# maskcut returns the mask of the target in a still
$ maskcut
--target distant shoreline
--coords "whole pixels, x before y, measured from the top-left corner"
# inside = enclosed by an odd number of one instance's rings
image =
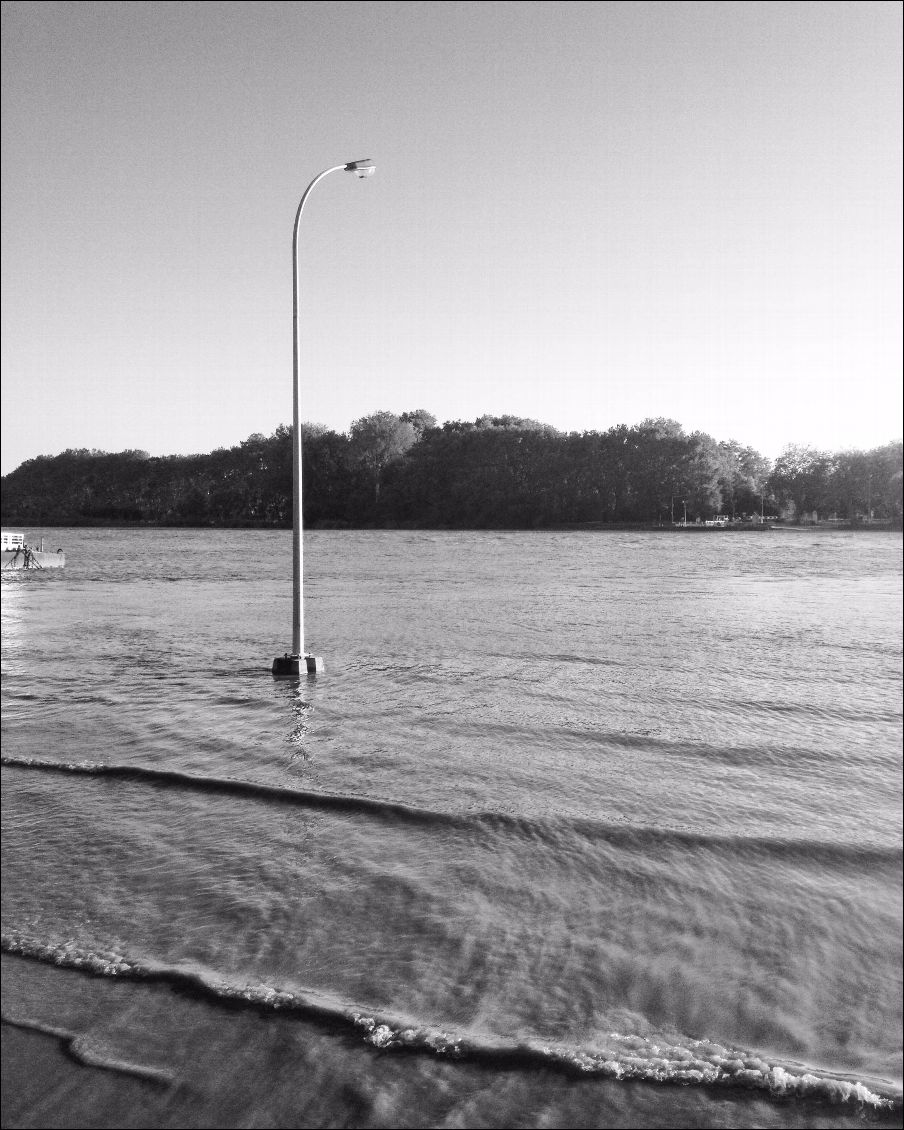
[[[691,522],[686,525],[630,522],[603,522],[563,523],[533,526],[521,525],[460,526],[416,523],[362,523],[356,524],[326,521],[304,525],[305,531],[357,532],[364,531],[499,532],[618,532],[696,534],[799,532],[826,534],[839,532],[902,533],[902,524],[888,521],[869,524],[842,522],[801,524],[788,522],[746,523],[739,522],[722,526],[708,526]],[[230,530],[290,531],[292,526],[248,523],[218,524],[163,523],[151,522],[22,522],[3,518],[3,528],[29,529]]]

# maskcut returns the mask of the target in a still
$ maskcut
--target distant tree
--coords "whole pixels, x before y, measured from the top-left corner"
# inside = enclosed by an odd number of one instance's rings
[[[876,494],[873,505],[882,509],[879,515],[900,524],[904,507],[902,496],[902,486],[904,486],[904,448],[901,441],[895,441],[874,450],[869,453],[876,484]]]
[[[654,521],[671,514],[672,502],[675,497],[691,500],[696,498],[695,444],[677,421],[663,418],[649,418],[632,427],[615,429],[610,435],[613,457],[610,461],[611,472],[616,479],[621,479],[621,486],[615,488],[619,500],[617,516],[619,520]]]
[[[719,444],[723,459],[723,472],[720,479],[724,511],[734,517],[738,514],[754,514],[764,510],[766,487],[771,465],[759,452],[732,439]]]
[[[385,467],[406,453],[417,440],[418,434],[413,424],[387,411],[381,411],[354,421],[350,428],[351,456],[368,474],[372,483],[374,503],[379,503],[380,493]]]
[[[844,451],[834,456],[834,469],[830,483],[830,504],[840,517],[854,519],[876,517],[899,521],[901,517],[902,469],[902,445],[899,441],[868,451]]]
[[[490,415],[484,415],[476,419],[474,426],[478,429],[487,429],[491,428],[525,432],[541,432],[545,434],[560,434],[552,426],[529,418],[507,415],[496,416]]]
[[[872,508],[873,463],[870,453],[858,451],[844,451],[835,455],[833,471],[828,487],[826,502],[828,508],[839,518],[855,519],[860,515],[867,516]],[[880,476],[876,475],[877,497],[879,492]]]
[[[721,512],[723,501],[721,483],[727,472],[725,454],[715,439],[706,433],[696,432],[691,434],[692,454],[690,461],[690,482],[689,499],[695,516],[704,517]]]
[[[768,481],[768,488],[780,503],[793,505],[798,518],[812,511],[825,510],[831,504],[830,481],[833,470],[833,458],[829,454],[801,445],[789,445],[776,461]]]
[[[399,418],[403,422],[411,424],[414,428],[419,438],[428,430],[436,427],[436,418],[430,413],[423,409],[418,409],[411,412],[402,413]]]
[[[652,439],[660,440],[671,439],[686,439],[686,433],[681,423],[670,418],[657,417],[655,418],[647,418],[635,427],[635,431]]]
[[[370,488],[362,485],[362,473],[354,467],[350,452],[351,444],[348,436],[324,428],[309,437],[305,436],[303,444],[304,472],[304,519],[307,524],[347,524],[354,520],[358,511],[364,509],[359,500],[365,497],[370,501]]]

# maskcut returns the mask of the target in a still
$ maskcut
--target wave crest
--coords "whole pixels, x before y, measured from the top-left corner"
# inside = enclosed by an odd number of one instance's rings
[[[160,983],[195,994],[219,1004],[289,1012],[325,1024],[357,1030],[373,1048],[443,1056],[522,1070],[547,1067],[578,1078],[587,1076],[670,1085],[729,1087],[759,1091],[781,1098],[805,1098],[833,1104],[858,1104],[876,1109],[901,1110],[901,1090],[885,1080],[863,1080],[794,1063],[771,1062],[764,1057],[712,1041],[670,1036],[655,1037],[607,1032],[591,1046],[497,1037],[471,1031],[458,1032],[377,1011],[314,989],[288,989],[260,983],[235,984],[204,968],[141,961],[118,953],[98,953],[69,942],[56,944],[20,934],[0,935],[0,948],[6,953],[96,975]],[[106,1065],[129,1070],[136,1065]]]
[[[697,850],[716,850],[741,856],[776,857],[809,865],[817,863],[835,867],[898,866],[902,860],[902,848],[865,843],[830,843],[825,841],[721,835],[690,830],[615,823],[594,819],[559,817],[532,817],[494,811],[456,812],[422,808],[406,803],[354,794],[342,794],[299,789],[238,778],[194,774],[180,770],[94,762],[63,762],[27,756],[1,755],[0,762],[4,767],[122,780],[162,788],[174,788],[237,796],[324,811],[333,811],[397,822],[401,825],[431,828],[442,826],[472,832],[476,827],[489,832],[553,844],[579,837],[588,843],[604,843],[616,848],[646,852],[652,845]]]

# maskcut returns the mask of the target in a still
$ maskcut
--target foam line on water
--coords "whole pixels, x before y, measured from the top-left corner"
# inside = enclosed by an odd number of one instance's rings
[[[902,1110],[901,1088],[885,1080],[865,1079],[771,1058],[721,1044],[672,1034],[655,1037],[609,1031],[586,1046],[532,1039],[507,1038],[470,1031],[460,1031],[340,999],[320,990],[278,987],[259,982],[234,983],[203,967],[137,960],[118,953],[98,953],[70,943],[55,944],[20,934],[3,934],[0,947],[6,953],[98,976],[159,983],[223,1005],[286,1013],[330,1026],[357,1031],[368,1044],[380,1050],[427,1054],[521,1070],[552,1069],[574,1077],[594,1077],[661,1084],[738,1088],[785,1099],[805,1098],[830,1104],[855,1104],[879,1110]]]

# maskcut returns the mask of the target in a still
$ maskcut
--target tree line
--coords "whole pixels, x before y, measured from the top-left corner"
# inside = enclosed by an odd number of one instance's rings
[[[384,410],[354,421],[347,434],[310,424],[302,424],[304,523],[309,527],[527,528],[587,524],[657,524],[710,518],[719,513],[738,518],[785,513],[861,521],[870,514],[900,527],[902,514],[902,443],[897,441],[869,451],[820,452],[805,446],[788,447],[773,464],[751,448],[732,440],[719,442],[703,432],[687,433],[677,421],[660,418],[598,431],[563,433],[541,422],[513,416],[483,416],[475,420],[438,423],[429,412],[418,410],[397,415]],[[30,459],[2,479],[2,519],[5,524],[29,526],[127,524],[232,527],[290,527],[292,523],[292,428],[281,424],[269,438],[256,432],[234,447],[197,455],[154,457],[136,449],[115,453],[81,449]]]

